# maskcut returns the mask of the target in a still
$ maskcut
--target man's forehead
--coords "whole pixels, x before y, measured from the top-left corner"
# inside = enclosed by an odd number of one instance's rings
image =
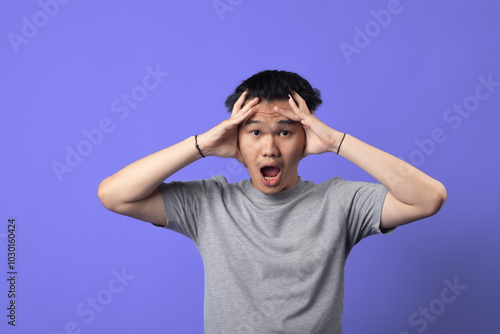
[[[270,102],[266,101],[262,101],[254,107],[254,114],[244,124],[251,124],[267,122],[277,123],[284,124],[291,124],[295,123],[295,122],[284,116],[275,111],[273,107],[277,106],[285,110],[292,110],[291,106],[288,103],[288,101],[274,101]]]
[[[256,106],[254,108],[257,110],[263,110],[267,109],[272,110],[274,109],[274,106],[278,106],[282,108],[283,109],[291,109],[291,107],[287,100],[286,99],[284,100],[270,100],[272,101],[266,100],[260,100]],[[243,107],[252,99],[246,99],[242,106]]]

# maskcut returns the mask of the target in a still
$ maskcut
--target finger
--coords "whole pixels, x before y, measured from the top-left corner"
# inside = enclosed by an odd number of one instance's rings
[[[288,94],[289,100],[290,105],[292,101],[294,103],[292,104],[298,107],[298,105],[294,99],[290,94],[290,93]],[[295,91],[291,90],[289,91],[292,93]]]
[[[233,109],[232,116],[237,114],[241,112],[245,112],[259,103],[259,99],[260,98],[256,97],[251,100],[243,107],[239,109]],[[238,106],[241,107],[242,105]]]
[[[239,112],[233,116],[232,115],[231,119],[233,122],[233,124],[241,124],[245,122],[248,119],[255,113],[255,109],[254,106],[249,105],[247,110],[247,107],[244,108]]]
[[[296,92],[292,90],[292,94],[293,98],[296,102],[298,106],[301,111],[306,113],[307,114],[311,114],[304,99]]]
[[[248,94],[248,89],[246,89],[240,96],[233,106],[232,113],[231,113],[232,115],[240,110]]]
[[[254,107],[259,103],[259,99],[260,98],[256,97],[253,99],[246,105],[241,109],[233,112],[230,118],[233,118],[239,116],[240,114],[244,114]]]
[[[275,106],[274,109],[276,112],[285,117],[291,120],[296,121],[301,121],[302,119],[295,111],[291,110],[286,110],[281,108],[277,106]]]
[[[289,101],[288,101],[293,111],[300,119],[300,120],[304,120],[310,113],[303,112],[300,108],[296,103],[293,97],[289,94]]]

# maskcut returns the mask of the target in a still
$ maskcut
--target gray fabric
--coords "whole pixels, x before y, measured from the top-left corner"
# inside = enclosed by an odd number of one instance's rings
[[[164,201],[168,223],[167,228],[183,234],[195,242],[203,260],[205,272],[205,333],[341,333],[341,327],[344,293],[344,265],[351,248],[364,237],[380,233],[379,225],[382,207],[387,189],[380,184],[345,181],[340,178],[334,178],[319,184],[301,180],[289,190],[272,195],[268,195],[255,189],[248,180],[230,184],[220,175],[207,180],[163,183],[159,188]]]

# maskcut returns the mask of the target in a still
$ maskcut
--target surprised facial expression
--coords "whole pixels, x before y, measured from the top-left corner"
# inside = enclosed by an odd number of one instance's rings
[[[274,110],[275,105],[288,111],[292,109],[287,100],[270,102],[263,100],[254,107],[255,114],[240,126],[238,137],[239,141],[239,147],[242,159],[250,175],[253,187],[267,194],[272,194],[287,190],[296,184],[299,178],[297,169],[304,152],[305,142],[305,135],[303,127],[300,122],[293,121],[281,115]]]

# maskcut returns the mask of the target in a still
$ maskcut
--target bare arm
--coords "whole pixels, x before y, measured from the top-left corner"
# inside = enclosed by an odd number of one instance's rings
[[[307,144],[304,155],[331,152],[338,153],[367,172],[382,184],[389,189],[383,207],[380,228],[385,229],[391,228],[433,215],[437,213],[446,200],[446,190],[442,184],[409,164],[390,154],[376,148],[352,136],[348,135],[342,140],[344,134],[331,128],[310,113],[305,102],[295,91],[289,101],[294,112],[287,112],[277,107],[276,111],[287,117],[297,121],[301,121],[306,132]],[[339,152],[339,146],[342,141]]]
[[[160,193],[157,188],[162,182],[173,174],[201,157],[195,147],[194,137],[190,137],[185,140],[134,162],[102,181],[98,189],[98,196],[103,205],[110,210],[122,214],[145,220],[157,225],[165,226],[167,222],[164,208]]]
[[[339,154],[354,163],[367,172],[387,188],[388,192],[383,207],[380,228],[386,229],[409,223],[433,215],[438,212],[445,201],[447,196],[445,188],[441,183],[411,165],[392,155],[363,142],[357,138],[347,135],[342,144]],[[344,134],[337,133],[337,139]]]
[[[125,215],[150,222],[156,225],[166,226],[167,220],[162,198],[158,188],[161,183],[179,170],[201,158],[201,156],[195,146],[195,138],[192,136],[176,144],[138,160],[125,167],[116,173],[103,180],[98,187],[98,196],[103,205],[110,210]],[[253,114],[252,107],[258,103],[258,99],[253,100],[241,109],[246,95],[246,91],[235,104],[231,117],[198,137],[198,143],[205,155],[240,158],[236,139],[238,125]]]

